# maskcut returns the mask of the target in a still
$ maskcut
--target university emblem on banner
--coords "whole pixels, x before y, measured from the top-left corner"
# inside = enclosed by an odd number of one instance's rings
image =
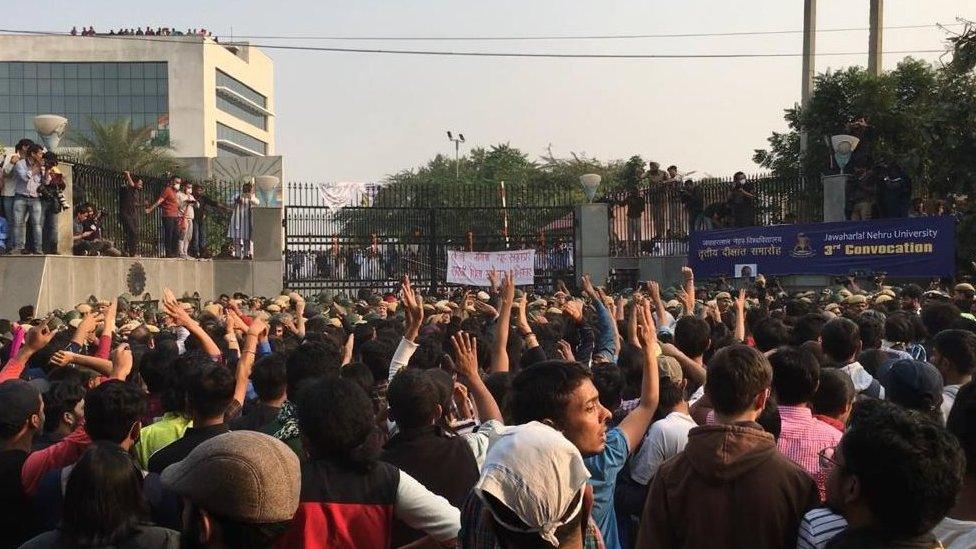
[[[797,233],[796,238],[796,242],[792,251],[791,250],[791,255],[796,258],[806,258],[814,256],[814,252],[810,244],[810,239],[803,233]]]

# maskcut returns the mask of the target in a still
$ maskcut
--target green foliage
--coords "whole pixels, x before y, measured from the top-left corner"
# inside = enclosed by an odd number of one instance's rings
[[[122,118],[106,124],[90,117],[91,136],[74,133],[69,133],[68,139],[73,145],[85,148],[81,159],[84,163],[117,171],[129,170],[135,173],[154,174],[179,173],[183,166],[172,154],[172,148],[156,146],[151,143],[151,134],[152,128],[148,126],[132,127],[129,118]]]
[[[790,129],[785,133],[773,133],[768,140],[770,148],[756,151],[753,160],[778,175],[819,174],[827,167],[831,152],[826,139],[844,131],[849,123],[859,116],[867,116],[876,133],[871,155],[876,162],[898,162],[909,174],[917,186],[938,194],[953,192],[972,193],[976,164],[972,160],[976,154],[976,80],[971,72],[960,73],[947,67],[935,68],[923,61],[907,58],[892,70],[876,78],[858,66],[826,73],[816,76],[814,92],[807,108],[794,107],[786,110],[785,117]],[[800,158],[800,130],[808,133],[808,152]]]

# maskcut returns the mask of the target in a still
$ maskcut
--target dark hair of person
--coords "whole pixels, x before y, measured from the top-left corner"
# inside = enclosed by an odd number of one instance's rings
[[[969,474],[972,478],[976,478],[976,384],[970,383],[960,388],[947,420],[947,428],[958,440],[965,454]]]
[[[932,302],[924,305],[921,311],[921,320],[928,334],[932,336],[946,329],[950,329],[955,321],[960,318],[961,312],[956,306],[950,303],[938,302]]]
[[[40,145],[35,143],[32,143],[32,144],[28,146],[27,151],[28,156],[32,155],[38,152],[42,152],[44,148]]]
[[[358,351],[360,359],[370,370],[375,381],[387,379],[389,370],[390,363],[392,359],[394,350],[392,346],[388,341],[378,338],[363,342]]]
[[[913,284],[908,284],[902,289],[901,294],[901,298],[914,299],[921,299],[923,295],[923,289],[919,285],[911,283]]]
[[[695,316],[683,316],[676,322],[674,330],[674,343],[676,347],[689,357],[694,359],[703,356],[705,352],[709,347],[711,341],[710,336],[711,330],[709,324],[704,320]]]
[[[44,431],[49,432],[55,431],[60,423],[61,417],[65,412],[71,412],[80,401],[85,398],[86,388],[79,380],[75,379],[53,382],[50,387],[43,395],[45,414]]]
[[[340,371],[340,377],[354,381],[354,382],[360,385],[368,394],[374,385],[374,378],[368,367],[364,364],[360,362],[353,362],[343,366]]]
[[[839,416],[854,399],[856,395],[856,391],[850,376],[842,370],[835,368],[827,368],[820,371],[819,387],[810,402],[811,407],[814,413],[831,417]]]
[[[47,370],[51,368],[51,360],[55,353],[66,348],[73,335],[73,330],[65,330],[57,332],[50,342],[41,349],[33,354],[28,361],[27,368],[41,368]]]
[[[764,431],[773,435],[774,439],[778,441],[781,433],[782,426],[782,422],[777,401],[774,395],[770,395],[766,402],[766,405],[757,417],[756,422],[762,427]]]
[[[794,406],[806,403],[810,401],[817,389],[820,375],[820,366],[815,356],[811,353],[801,348],[795,347],[780,347],[768,358],[773,371],[772,386],[780,405]]]
[[[291,520],[272,523],[249,523],[224,517],[213,513],[208,510],[206,515],[219,526],[222,542],[225,547],[237,549],[262,549],[275,546],[276,542],[288,531],[292,524]],[[183,534],[184,540],[188,539],[195,540],[200,538],[200,524],[198,519],[201,508],[190,501],[189,515],[194,518]]]
[[[143,493],[143,477],[137,466],[126,452],[115,443],[97,441],[91,444],[74,466],[66,484],[60,530],[62,539],[78,547],[99,547],[119,544],[133,534],[137,527],[149,517],[148,505]]]
[[[870,399],[855,405],[848,428],[838,448],[844,457],[843,473],[857,476],[860,486],[860,492],[872,514],[878,531],[891,540],[921,535],[931,530],[953,506],[963,482],[964,458],[958,442],[942,425],[922,415],[889,402]]]
[[[579,363],[559,360],[547,360],[522,369],[512,380],[512,385],[510,389],[505,423],[513,425],[537,421],[551,420],[558,425],[565,421],[568,405],[576,389],[586,380],[592,380],[592,373]]]
[[[793,324],[791,341],[793,345],[801,345],[808,341],[818,341],[820,337],[823,327],[827,321],[822,314],[815,313],[811,313],[802,316]]]
[[[119,444],[128,436],[134,424],[140,421],[147,411],[147,401],[141,389],[132,384],[118,380],[110,380],[102,383],[90,391],[85,398],[85,409],[86,429],[92,440],[103,440]]]
[[[22,138],[16,143],[15,147],[15,151],[18,151],[22,149],[26,149],[35,144],[33,141],[27,138]]]
[[[976,321],[971,318],[965,317],[960,316],[956,321],[954,321],[951,327],[953,329],[958,329],[966,331],[972,333],[976,334]]]
[[[426,370],[406,368],[397,373],[390,382],[386,392],[391,415],[402,429],[414,429],[429,425],[439,417],[437,406],[441,404],[440,391],[436,383]]]
[[[705,392],[710,398],[716,413],[730,416],[742,413],[749,409],[758,394],[770,386],[772,375],[772,368],[764,355],[754,348],[743,345],[731,345],[716,352],[708,366],[708,373],[705,385]]]
[[[418,340],[418,347],[408,362],[408,367],[418,369],[433,369],[441,367],[444,351],[440,341],[436,336],[425,336]]]
[[[623,399],[629,399],[638,398],[640,394],[645,360],[642,350],[624,341],[617,358],[617,365],[621,371],[624,377],[624,386],[622,396]],[[659,337],[659,342],[663,342]]]
[[[591,369],[593,375],[592,380],[598,391],[600,403],[606,408],[612,412],[618,409],[622,400],[622,394],[624,386],[624,378],[620,369],[616,365],[610,364],[594,364]]]
[[[877,376],[882,364],[898,357],[894,354],[884,349],[871,349],[863,351],[858,355],[857,360],[867,372],[873,376]]]
[[[209,358],[203,358],[204,362],[187,383],[187,399],[189,410],[192,414],[207,418],[215,418],[223,415],[233,400],[236,381],[235,377],[228,368],[210,361]]]
[[[329,325],[327,320],[324,316],[316,315],[306,321],[306,333],[314,332],[315,333],[319,333],[324,332],[325,328]]]
[[[886,322],[876,314],[861,313],[855,321],[858,327],[862,344],[862,349],[875,349],[881,347],[883,338],[885,333],[885,326]]]
[[[338,377],[341,359],[341,349],[330,339],[326,338],[316,343],[307,342],[303,343],[290,354],[286,360],[287,388],[288,394],[293,396],[297,394],[301,385],[307,380],[317,377],[324,376]]]
[[[659,383],[659,403],[655,415],[655,420],[663,418],[673,412],[678,403],[688,399],[687,388],[683,389],[679,384],[674,382],[669,377],[665,376],[660,378]]]
[[[149,393],[153,395],[160,395],[162,407],[165,412],[183,412],[185,407],[185,393],[177,388],[177,381],[174,374],[174,365],[177,355],[166,349],[164,344],[145,353],[140,361],[140,373]]]
[[[821,346],[825,355],[836,364],[845,365],[857,352],[860,341],[860,333],[857,324],[846,318],[835,318],[825,324],[821,334]]]
[[[308,443],[306,448],[313,459],[322,459],[360,470],[367,470],[375,463],[379,449],[374,440],[375,423],[372,403],[368,395],[358,384],[346,379],[328,376],[317,379],[302,390],[298,412],[299,426],[304,439]]]
[[[938,333],[933,340],[933,347],[942,357],[948,361],[955,372],[961,375],[969,375],[976,371],[976,334],[964,330],[950,329]]]
[[[271,401],[280,398],[285,394],[287,386],[286,359],[284,355],[279,353],[273,353],[262,357],[255,361],[251,372],[250,379],[259,399],[263,401]]]
[[[18,311],[19,323],[26,323],[34,317],[35,310],[34,306],[30,305],[19,307]]]
[[[776,318],[767,318],[756,325],[752,332],[757,349],[763,352],[766,352],[789,343],[791,338],[790,328],[781,320]]]
[[[892,314],[885,320],[884,329],[884,338],[891,342],[901,342],[906,343],[914,340],[913,329],[911,323],[906,315],[896,314]]]
[[[511,372],[494,372],[485,376],[483,380],[488,390],[500,408],[504,409],[506,405],[511,384],[512,376]]]

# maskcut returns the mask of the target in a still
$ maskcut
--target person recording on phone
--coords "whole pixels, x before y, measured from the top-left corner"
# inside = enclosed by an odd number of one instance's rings
[[[106,214],[104,210],[96,212],[93,206],[89,203],[85,203],[75,208],[75,217],[73,225],[73,255],[99,255],[117,257],[122,255],[112,242],[102,238],[100,224]]]
[[[13,173],[15,184],[15,195],[13,205],[14,240],[12,249],[12,253],[32,254],[41,255],[42,231],[44,214],[39,189],[44,181],[43,148],[36,144],[31,144],[26,151],[26,156],[16,163],[13,169]],[[32,249],[27,250],[27,228],[28,218],[30,223]]]
[[[58,254],[59,237],[58,232],[58,214],[69,208],[64,197],[64,191],[66,187],[62,173],[58,165],[59,160],[55,153],[48,151],[43,154],[43,165],[44,175],[43,184],[38,188],[43,210],[42,249],[45,254]]]

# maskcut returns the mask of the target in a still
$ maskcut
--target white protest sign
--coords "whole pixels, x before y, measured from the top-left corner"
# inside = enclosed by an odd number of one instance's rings
[[[515,277],[516,285],[534,285],[534,268],[535,250],[523,250],[492,252],[478,252],[448,251],[447,282],[453,284],[476,286],[490,286],[488,275],[493,268],[498,271],[499,279],[506,272],[512,271]]]

